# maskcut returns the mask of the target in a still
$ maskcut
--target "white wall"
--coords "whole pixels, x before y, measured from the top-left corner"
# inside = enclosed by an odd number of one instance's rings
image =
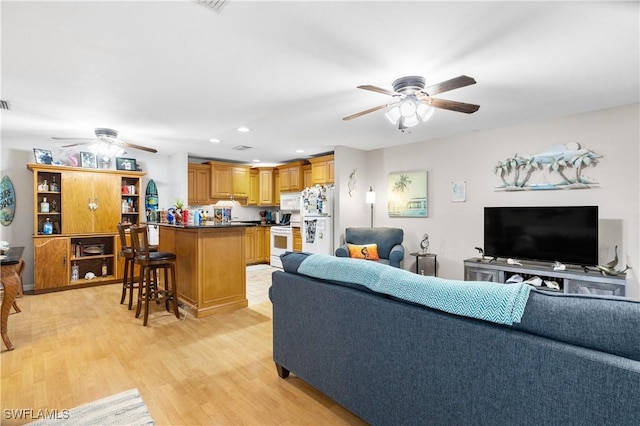
[[[477,255],[474,246],[483,246],[483,206],[529,205],[598,205],[600,218],[600,264],[613,259],[613,246],[619,245],[621,265],[628,264],[633,268],[627,275],[627,296],[640,297],[638,278],[640,272],[639,229],[640,210],[639,141],[640,114],[639,107],[635,105],[540,122],[509,127],[367,152],[364,159],[350,152],[346,160],[340,157],[342,151],[336,149],[336,163],[340,162],[339,176],[341,185],[350,166],[341,163],[351,161],[360,168],[365,163],[372,184],[376,190],[375,226],[402,227],[405,232],[405,248],[407,253],[418,250],[423,233],[430,235],[430,251],[438,253],[438,275],[446,278],[463,279],[463,260]],[[534,154],[553,144],[564,144],[577,141],[581,146],[602,155],[598,165],[583,172],[599,182],[599,188],[578,190],[498,192],[493,189],[501,183],[494,171],[497,162],[515,154]],[[389,218],[386,211],[388,174],[394,172],[428,170],[428,218]],[[365,200],[344,198],[341,190],[339,228],[343,229],[348,226],[368,226],[368,217],[363,223],[360,211]],[[452,181],[465,181],[467,185],[467,201],[463,203],[452,202],[450,189]],[[404,269],[415,270],[415,259],[405,255]]]

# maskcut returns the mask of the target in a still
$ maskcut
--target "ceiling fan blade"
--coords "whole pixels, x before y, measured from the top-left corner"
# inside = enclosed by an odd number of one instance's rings
[[[89,138],[85,138],[65,137],[53,137],[51,138],[55,140],[59,140],[64,141],[62,140],[70,141],[77,140],[88,141],[92,141],[96,139]]]
[[[401,94],[392,91],[375,86],[369,85],[360,85],[362,86],[357,86],[357,88],[365,90],[367,90],[375,92],[392,96],[398,96]]]
[[[391,105],[392,104],[384,104],[356,113],[351,115],[343,118],[344,121],[350,120],[356,118],[357,118],[366,114],[377,111],[381,109],[383,109]]]
[[[474,78],[463,75],[458,77],[442,82],[432,85],[420,91],[423,92],[430,96],[432,96],[459,88],[471,85],[476,83]]]
[[[73,147],[73,146],[84,145],[92,143],[93,142],[82,142],[78,143],[66,145],[63,145],[62,148]]]
[[[432,98],[428,97],[420,99],[426,102],[432,106],[436,108],[444,109],[459,112],[470,114],[476,112],[480,107],[479,105],[460,102],[448,100]]]
[[[153,153],[157,153],[158,152],[156,149],[152,148],[150,148],[134,144],[122,141],[119,141],[121,145],[132,148],[149,152]]]

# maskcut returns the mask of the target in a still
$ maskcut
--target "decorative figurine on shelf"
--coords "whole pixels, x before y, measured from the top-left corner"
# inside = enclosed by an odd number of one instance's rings
[[[624,270],[616,270],[615,268],[618,263],[618,246],[616,245],[614,249],[615,255],[613,260],[604,265],[596,265],[595,268],[603,274],[601,275],[615,276],[624,274],[628,270],[632,268],[627,264]]]
[[[424,233],[423,238],[420,244],[421,249],[421,253],[423,253],[423,254],[428,252],[429,242],[429,238],[428,234]]]
[[[481,257],[481,260],[484,260],[485,258],[484,252],[483,248],[479,247],[475,247],[475,248],[479,253]]]

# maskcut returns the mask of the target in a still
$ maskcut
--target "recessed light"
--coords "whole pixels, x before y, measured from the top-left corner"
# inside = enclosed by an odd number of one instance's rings
[[[255,159],[251,160],[255,163],[257,163],[261,162],[261,160],[257,159]]]
[[[245,126],[242,126],[235,129],[239,132],[249,132],[250,130],[249,128]]]
[[[216,138],[213,138],[209,139],[209,142],[214,143],[220,143],[221,141],[220,139]]]
[[[294,152],[298,153],[304,153],[304,150],[300,149],[299,149]]]

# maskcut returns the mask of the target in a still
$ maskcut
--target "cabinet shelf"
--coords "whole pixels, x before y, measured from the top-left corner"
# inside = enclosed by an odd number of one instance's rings
[[[82,256],[78,257],[74,256],[71,257],[71,261],[96,260],[95,259],[113,258],[115,254],[101,254],[99,255]]]

